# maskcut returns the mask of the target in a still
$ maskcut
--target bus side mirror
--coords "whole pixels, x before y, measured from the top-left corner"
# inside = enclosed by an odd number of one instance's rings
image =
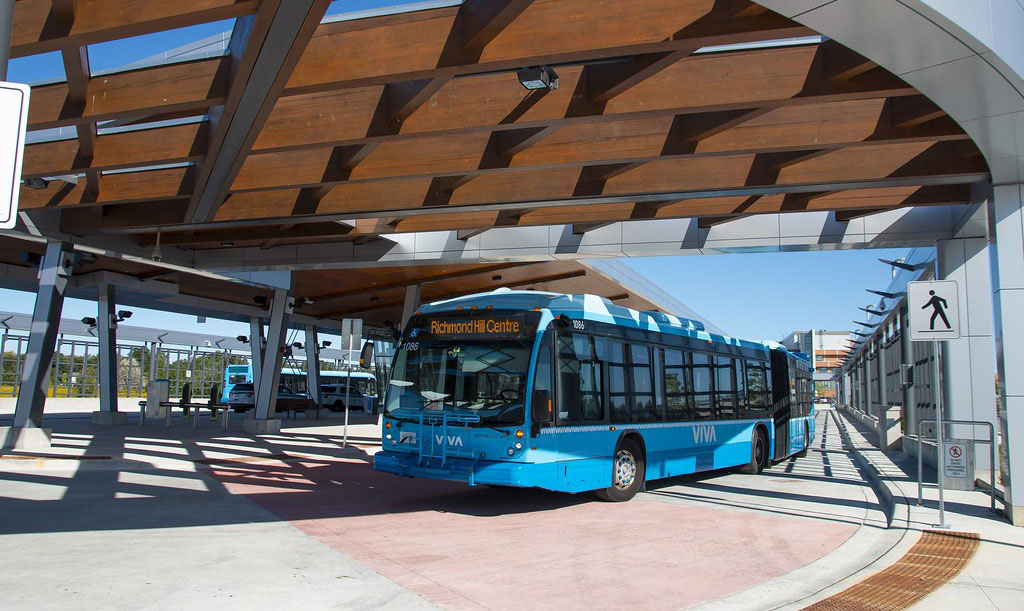
[[[374,342],[368,341],[362,347],[359,359],[359,365],[363,368],[371,368],[373,365],[375,356],[374,353],[375,349]]]
[[[534,390],[532,397],[531,412],[532,420],[534,424],[547,423],[552,421],[552,417],[551,394],[549,390],[539,390]]]

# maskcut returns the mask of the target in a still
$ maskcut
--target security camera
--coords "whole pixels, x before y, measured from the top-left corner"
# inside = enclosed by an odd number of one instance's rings
[[[133,313],[133,312],[126,310],[118,310],[117,315],[120,320],[124,320],[132,317]]]

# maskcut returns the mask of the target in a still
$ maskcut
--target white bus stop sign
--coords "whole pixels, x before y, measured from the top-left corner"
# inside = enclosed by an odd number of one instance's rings
[[[923,281],[908,283],[908,308],[910,319],[910,340],[915,341],[939,341],[959,339],[961,334],[958,300],[958,287],[956,281]]]
[[[27,85],[0,81],[0,229],[10,229],[16,226],[22,164],[28,115],[30,90]]]

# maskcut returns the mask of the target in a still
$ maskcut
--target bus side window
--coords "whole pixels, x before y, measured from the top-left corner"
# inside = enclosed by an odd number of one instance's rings
[[[657,420],[657,414],[655,410],[653,381],[650,348],[645,345],[630,345],[630,354],[631,384],[630,391],[632,418],[632,422],[651,422]]]
[[[621,341],[609,339],[608,343],[609,355],[608,367],[609,385],[609,397],[611,412],[611,421],[618,423],[630,423],[630,416],[628,406],[626,386],[626,368],[624,356],[624,346]]]
[[[750,361],[746,362],[746,382],[748,402],[747,418],[767,418],[770,414],[769,409],[770,405],[767,381],[763,364]]]
[[[694,390],[695,406],[694,418],[698,420],[709,420],[714,418],[711,394],[711,363],[708,355],[701,353],[693,353],[692,358],[693,386]]]
[[[736,385],[736,399],[737,403],[736,412],[736,417],[739,419],[747,418],[748,402],[743,364],[743,360],[733,360]]]
[[[604,416],[602,390],[601,363],[595,357],[593,348],[592,337],[580,334],[559,334],[558,339],[558,421],[602,421]]]
[[[691,389],[687,381],[685,362],[685,354],[679,350],[665,349],[663,358],[664,384],[667,420],[672,421],[683,421],[693,419],[692,406],[690,395]]]
[[[715,402],[719,420],[735,419],[734,375],[732,366],[733,360],[723,356],[717,356],[715,360],[716,377],[715,382]]]

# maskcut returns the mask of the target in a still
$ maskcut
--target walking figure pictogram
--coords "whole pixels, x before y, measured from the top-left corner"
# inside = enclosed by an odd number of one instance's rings
[[[929,307],[933,307],[934,311],[930,319],[930,330],[935,330],[935,325],[936,317],[940,317],[948,330],[952,328],[946,316],[945,311],[948,305],[946,300],[936,295],[934,290],[930,290],[931,299],[920,309],[926,309]]]

